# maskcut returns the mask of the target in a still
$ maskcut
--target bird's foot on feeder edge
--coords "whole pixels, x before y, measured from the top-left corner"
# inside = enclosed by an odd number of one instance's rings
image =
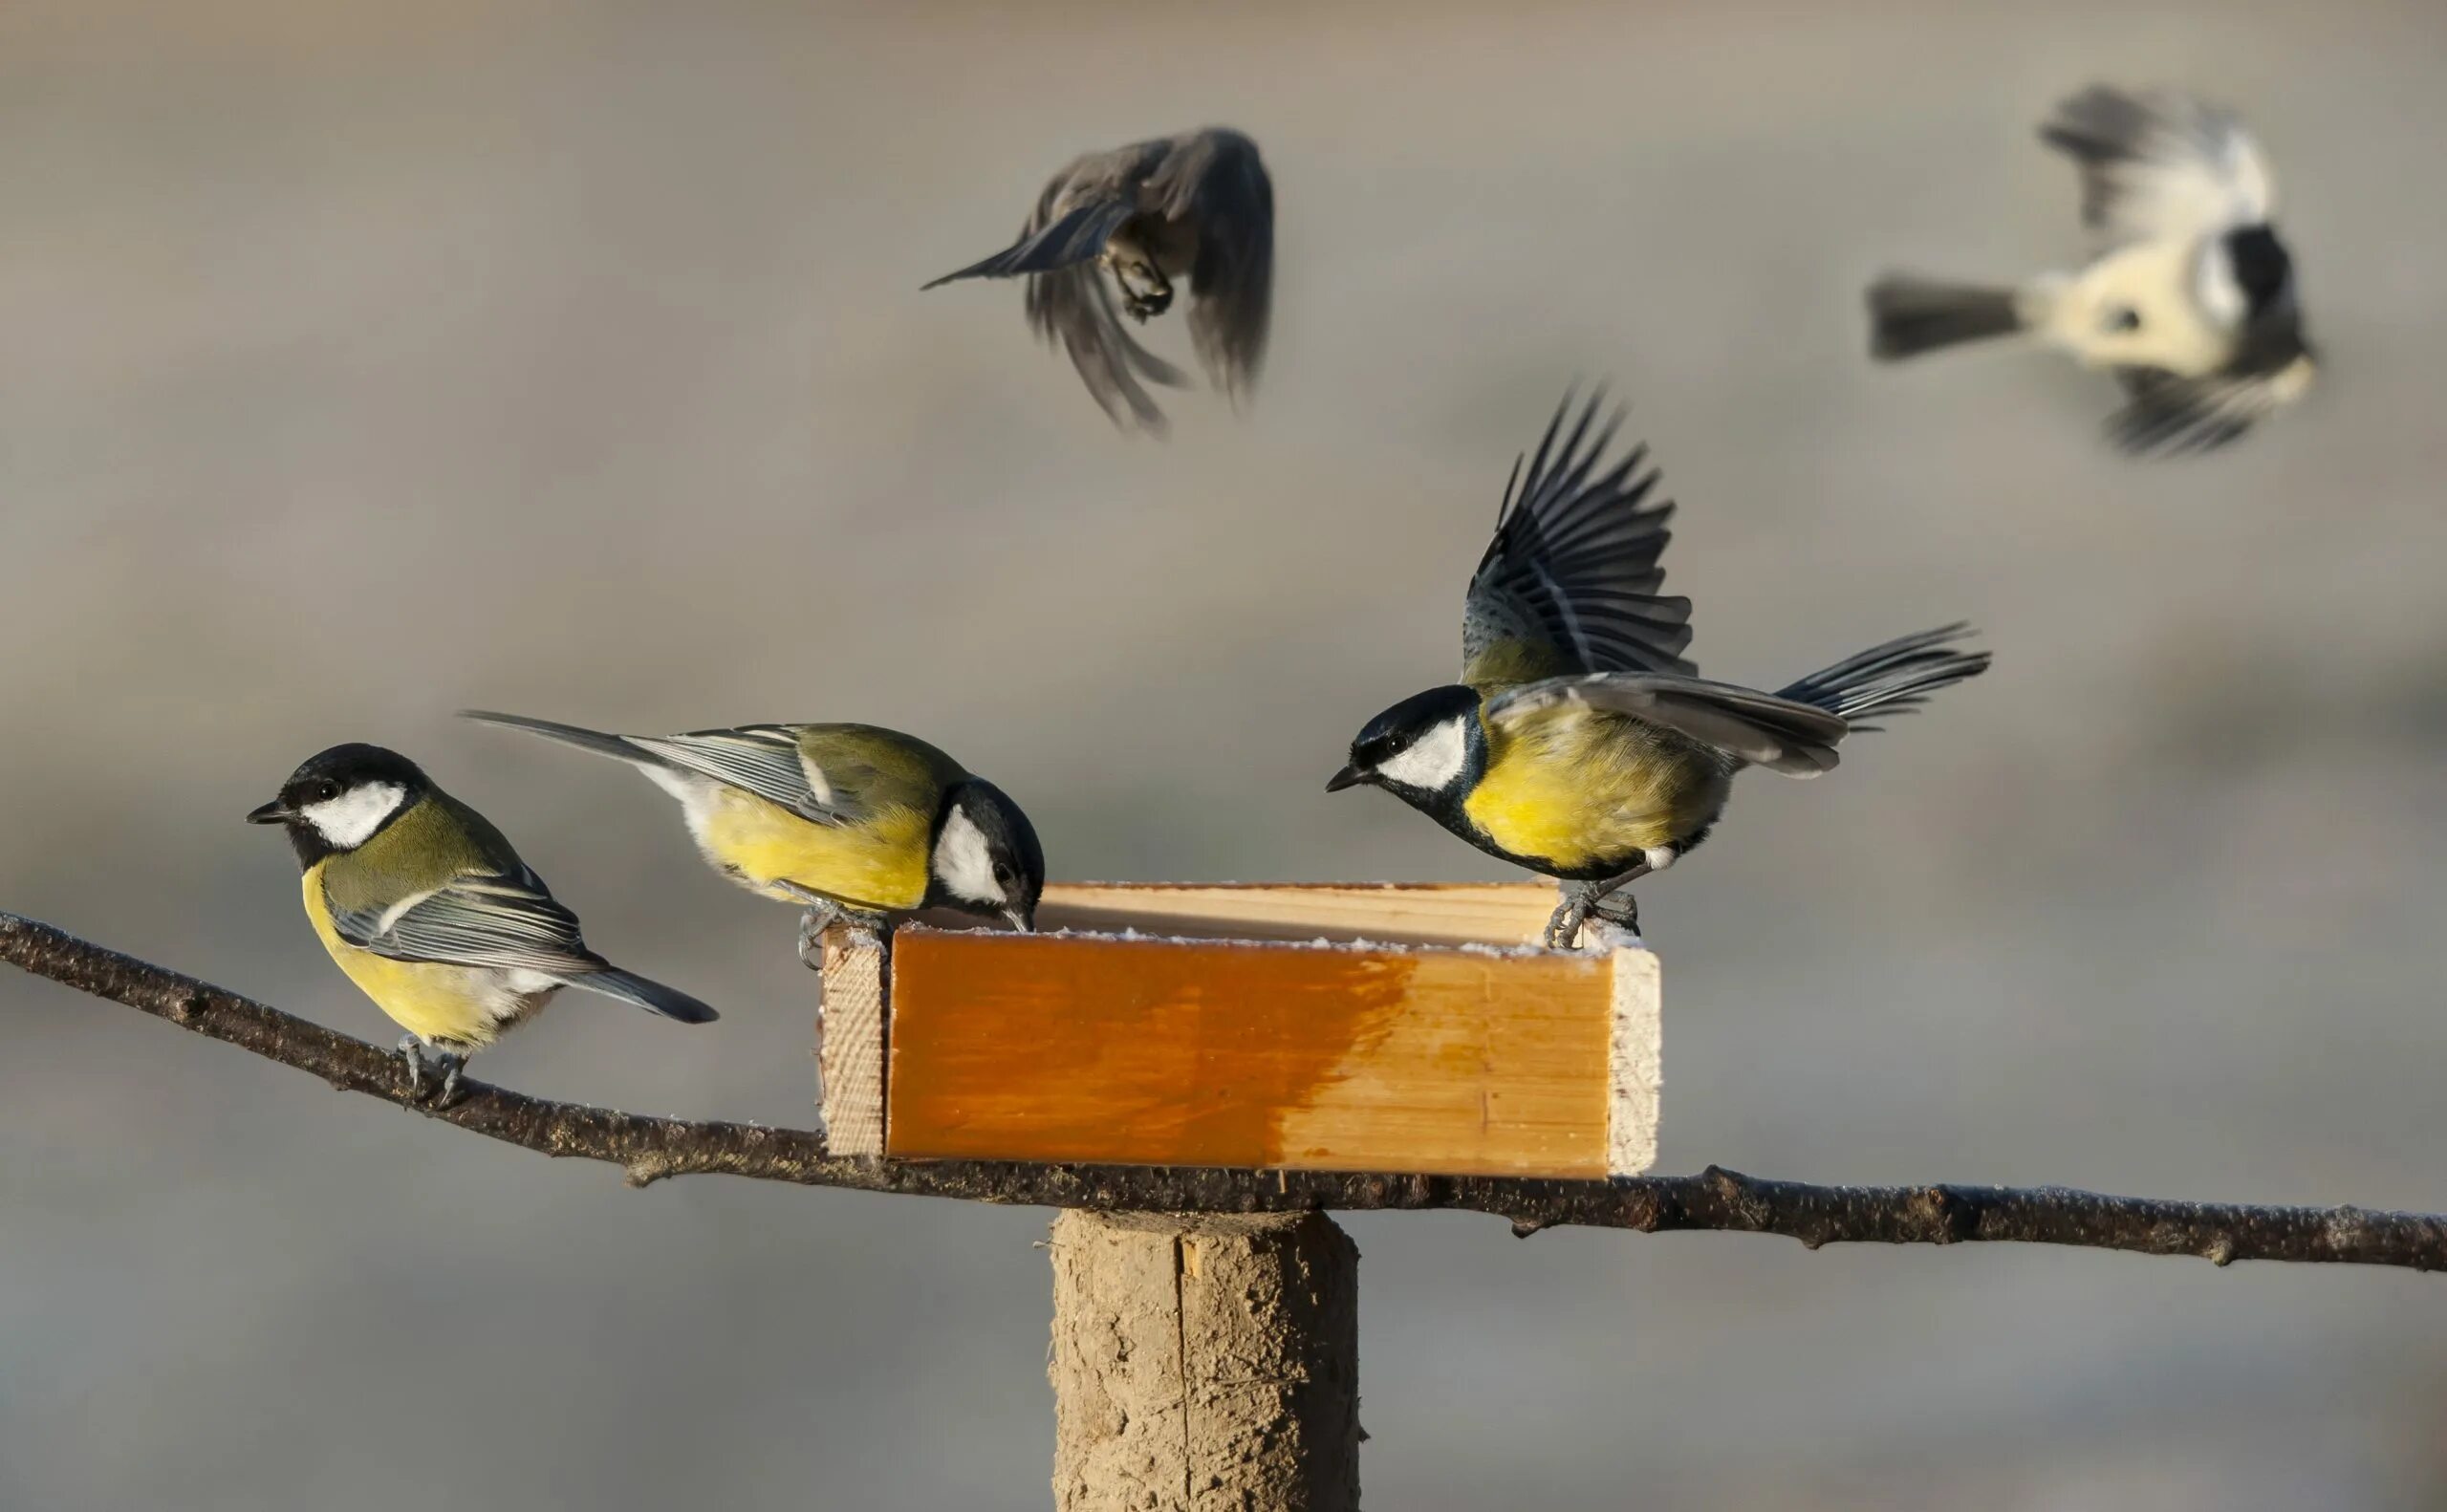
[[[1636,900],[1628,891],[1611,890],[1607,883],[1571,883],[1564,885],[1564,899],[1550,916],[1542,942],[1549,949],[1575,949],[1587,942],[1583,939],[1585,925],[1592,919],[1624,931],[1635,940],[1640,937]]]
[[[798,948],[801,962],[811,970],[822,971],[822,933],[837,923],[871,932],[879,941],[889,939],[890,921],[885,916],[854,909],[833,899],[784,884],[786,890],[806,906],[800,923]]]

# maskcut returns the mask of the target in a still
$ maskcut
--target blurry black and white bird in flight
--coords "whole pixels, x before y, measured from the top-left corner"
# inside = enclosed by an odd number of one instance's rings
[[[1014,245],[928,284],[924,288],[973,277],[1027,276],[1026,313],[1038,335],[1064,347],[1087,386],[1115,423],[1160,433],[1167,422],[1146,385],[1183,386],[1185,375],[1138,342],[1118,318],[1122,311],[1140,324],[1170,310],[1181,279],[1189,284],[1188,324],[1198,356],[1212,381],[1238,404],[1257,380],[1267,341],[1273,258],[1274,207],[1271,184],[1255,144],[1237,130],[1211,127],[1080,157],[1049,182]]]
[[[2315,361],[2304,334],[2293,262],[2272,225],[2276,200],[2270,167],[2260,146],[2233,114],[2174,90],[2129,92],[2097,84],[2063,102],[2039,135],[2079,164],[2084,223],[2098,242],[2091,260],[2075,272],[2045,274],[2017,286],[1983,286],[1896,274],[1869,289],[1873,356],[1888,361],[1982,338],[2023,334],[2116,374],[2129,399],[2109,423],[2116,443],[2133,453],[2181,453],[2221,446],[2306,392]]]
[[[1367,784],[1384,788],[1486,853],[1562,881],[1564,896],[1546,932],[1548,944],[1570,945],[1592,915],[1637,931],[1637,908],[1623,888],[1698,847],[1722,813],[1734,775],[1750,765],[1808,778],[1837,765],[1836,747],[1867,716],[1910,711],[1935,691],[1984,671],[1990,658],[1954,647],[1968,632],[1960,624],[1887,641],[1769,693],[1701,679],[1682,654],[1691,637],[1688,599],[1660,594],[1671,502],[1651,502],[1659,478],[1641,445],[1606,464],[1620,412],[1596,424],[1601,401],[1594,395],[1574,421],[1568,398],[1523,471],[1519,460],[1464,605],[1462,680],[1402,700],[1365,724],[1328,791]]]

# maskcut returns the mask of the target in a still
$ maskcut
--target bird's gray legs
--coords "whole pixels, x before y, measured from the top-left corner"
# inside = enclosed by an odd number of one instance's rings
[[[805,906],[799,931],[799,954],[804,966],[821,971],[821,934],[836,923],[871,931],[880,938],[889,937],[890,920],[883,915],[854,909],[835,900],[786,881],[775,884],[778,889]]]
[[[464,1054],[437,1050],[434,1056],[444,1072],[439,1086],[430,1099],[426,1097],[424,1047],[419,1037],[412,1033],[402,1037],[398,1048],[405,1066],[410,1104],[430,1111],[444,1110],[454,1103],[459,1093],[461,1075],[466,1058]]]
[[[1584,923],[1592,918],[1617,926],[1635,935],[1638,933],[1637,901],[1624,888],[1653,870],[1645,864],[1617,877],[1590,882],[1562,883],[1563,900],[1551,916],[1543,938],[1548,948],[1576,948]]]

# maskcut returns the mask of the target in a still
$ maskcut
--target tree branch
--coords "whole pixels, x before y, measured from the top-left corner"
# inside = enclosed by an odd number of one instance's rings
[[[1814,1248],[1829,1242],[1933,1243],[2019,1242],[2200,1257],[2221,1265],[2240,1260],[2382,1264],[2427,1270],[2447,1268],[2447,1216],[2362,1210],[2190,1203],[2107,1196],[2070,1189],[1949,1186],[1832,1187],[1756,1178],[1712,1166],[1697,1176],[1592,1181],[967,1161],[912,1162],[830,1156],[818,1133],[729,1122],[690,1122],[540,1099],[466,1079],[460,1100],[430,1117],[538,1153],[616,1163],[636,1186],[680,1175],[713,1173],[811,1185],[1052,1207],[1143,1211],[1475,1210],[1506,1219],[1523,1237],[1553,1225],[1775,1233]],[[37,921],[0,912],[0,959],[79,991],[123,1004],[323,1079],[335,1088],[415,1108],[399,1056],[223,989],[85,941]]]

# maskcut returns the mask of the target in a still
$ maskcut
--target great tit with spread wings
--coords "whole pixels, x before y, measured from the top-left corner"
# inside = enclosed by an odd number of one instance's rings
[[[2225,445],[2308,390],[2315,357],[2305,336],[2293,260],[2272,226],[2275,199],[2272,172],[2260,146],[2233,114],[2174,90],[2130,92],[2097,84],[2067,99],[2041,130],[2042,140],[2073,158],[2080,170],[2084,222],[2099,243],[2091,260],[2076,272],[2046,274],[2016,287],[1979,286],[1895,273],[1869,289],[1873,356],[1888,361],[1986,337],[2025,334],[2119,378],[2129,400],[2110,421],[2110,435],[2128,452],[2176,454]]]
[[[689,1025],[711,1022],[716,1011],[687,994],[615,967],[586,946],[576,919],[484,815],[436,787],[411,760],[380,746],[352,743],[328,748],[299,766],[273,799],[246,815],[250,823],[283,825],[302,868],[304,907],[313,928],[336,964],[385,1014],[408,1031],[400,1043],[414,1096],[423,1096],[424,1049],[432,1049],[446,1067],[437,1098],[444,1106],[454,1097],[465,1059],[540,1009],[565,985],[596,992]]]
[[[802,906],[801,953],[810,960],[822,928],[843,918],[883,931],[889,915],[940,906],[1004,920],[1029,931],[1046,879],[1043,853],[1030,820],[1006,793],[931,745],[897,731],[857,724],[756,724],[663,736],[612,734],[515,715],[468,710],[466,718],[526,731],[630,764],[680,802],[687,828],[709,866],[749,891]]]
[[[1960,624],[1888,641],[1769,694],[1700,678],[1682,654],[1691,639],[1688,599],[1659,594],[1672,502],[1650,502],[1659,481],[1643,444],[1604,464],[1622,412],[1595,424],[1601,400],[1593,395],[1566,434],[1569,396],[1526,466],[1517,459],[1493,539],[1471,581],[1464,607],[1462,680],[1403,700],[1367,723],[1328,791],[1367,784],[1384,788],[1484,852],[1561,881],[1565,896],[1546,930],[1548,945],[1570,946],[1592,915],[1637,932],[1637,912],[1626,885],[1671,865],[1709,835],[1737,773],[1750,765],[1807,778],[1834,767],[1837,746],[1865,715],[1909,711],[1934,691],[1984,671],[1989,656],[1953,649],[1967,631]]]
[[[1161,433],[1166,421],[1145,385],[1182,386],[1184,375],[1137,342],[1121,324],[1101,272],[1110,273],[1131,318],[1142,323],[1171,308],[1177,279],[1190,282],[1189,326],[1196,351],[1211,380],[1237,403],[1254,387],[1267,342],[1273,262],[1274,207],[1271,183],[1254,141],[1231,128],[1212,127],[1081,156],[1048,183],[1015,244],[1003,251],[926,284],[926,289],[964,278],[1029,276],[1026,308],[1030,326],[1046,340],[1061,342],[1088,388],[1115,423]]]

